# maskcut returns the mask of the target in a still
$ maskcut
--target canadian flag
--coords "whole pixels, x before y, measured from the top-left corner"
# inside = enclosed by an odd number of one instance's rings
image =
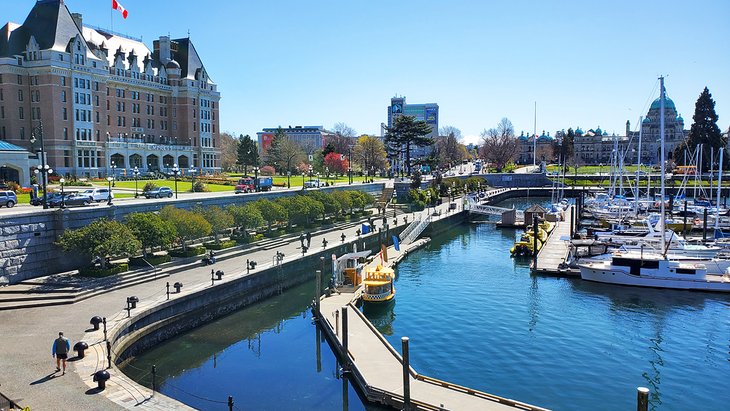
[[[126,19],[128,15],[128,11],[117,1],[116,0],[112,0],[112,7],[114,10],[118,10],[122,15],[124,19]]]

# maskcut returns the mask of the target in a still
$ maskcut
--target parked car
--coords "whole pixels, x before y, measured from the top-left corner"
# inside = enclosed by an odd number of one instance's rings
[[[304,186],[304,188],[316,188],[324,186],[324,184],[318,180],[308,180],[310,181],[305,181]]]
[[[0,207],[5,206],[5,207],[12,208],[16,203],[17,205],[17,197],[15,192],[13,191],[8,190],[6,191],[0,191]]]
[[[81,194],[85,195],[93,201],[100,202],[109,200],[110,192],[109,188],[95,188],[93,189],[88,189],[82,192]],[[113,200],[114,195],[112,191],[111,196]]]
[[[159,187],[157,188],[152,190],[146,191],[142,194],[147,198],[161,198],[165,197],[170,198],[173,196],[173,192],[171,188],[167,187]]]
[[[60,207],[62,203],[66,206],[85,206],[91,204],[92,200],[86,193],[69,193],[64,195],[63,202],[61,195],[56,195],[50,200],[48,202],[49,207]]]
[[[36,206],[41,206],[43,203],[43,196],[44,195],[40,194],[38,196],[34,197],[31,198],[30,203],[31,205]],[[49,205],[51,201],[52,200],[57,197],[60,198],[60,193],[58,192],[49,192],[47,195],[47,201]]]

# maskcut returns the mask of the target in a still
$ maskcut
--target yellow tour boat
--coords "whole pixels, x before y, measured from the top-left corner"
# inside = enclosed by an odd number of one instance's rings
[[[364,286],[363,301],[369,303],[379,303],[388,302],[394,299],[395,295],[395,286],[394,288],[395,273],[393,269],[388,268],[378,265],[375,267],[368,267],[365,271],[365,275],[362,281]]]

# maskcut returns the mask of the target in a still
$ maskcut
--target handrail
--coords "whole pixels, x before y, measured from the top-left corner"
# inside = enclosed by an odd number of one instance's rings
[[[400,237],[401,241],[403,241],[415,228],[421,220],[420,214],[418,217],[414,218],[414,220],[401,233],[399,237]]]

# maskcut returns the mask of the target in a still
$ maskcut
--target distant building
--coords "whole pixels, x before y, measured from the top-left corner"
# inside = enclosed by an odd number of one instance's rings
[[[220,170],[219,127],[219,94],[190,38],[171,39],[165,35],[155,41],[151,51],[141,40],[84,24],[81,13],[70,13],[63,0],[38,0],[22,24],[8,23],[0,28],[0,139],[35,153],[39,151],[42,136],[48,163],[57,173],[85,177],[102,177],[112,173],[112,162],[118,175],[128,173],[135,167],[144,172],[169,169],[176,163],[181,169],[195,168],[211,172]]]
[[[387,127],[392,127],[395,119],[403,115],[415,117],[416,120],[425,121],[431,128],[431,132],[427,136],[433,138],[438,137],[439,121],[439,107],[437,103],[414,104],[406,104],[406,97],[393,97],[390,104],[387,109],[388,119]],[[432,152],[433,147],[411,147],[411,159],[413,160],[429,156]],[[405,167],[401,167],[406,158],[403,155],[402,158],[392,160],[393,169],[397,172],[401,170],[405,170]]]
[[[280,128],[291,140],[299,144],[308,156],[314,155],[317,151],[321,151],[325,147],[327,139],[333,137],[335,133],[325,130],[323,126],[298,126],[292,127],[290,126],[286,128],[281,127],[273,128],[264,128],[263,131],[257,133],[258,141],[259,154],[263,156],[271,146],[273,140],[275,135]]]

